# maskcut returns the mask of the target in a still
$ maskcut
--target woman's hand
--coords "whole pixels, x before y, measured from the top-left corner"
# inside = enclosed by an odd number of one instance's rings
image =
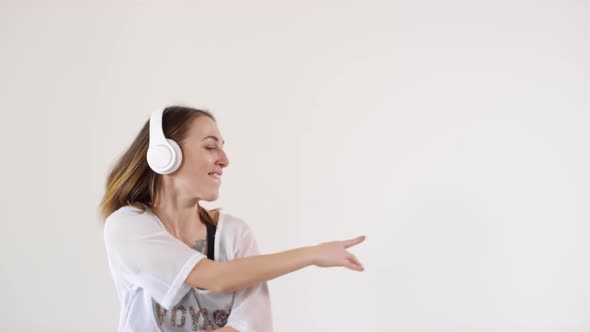
[[[331,267],[342,266],[357,271],[363,271],[364,269],[361,263],[353,254],[349,253],[346,249],[365,241],[365,236],[360,236],[351,240],[341,241],[336,241],[323,243],[315,246],[310,247],[313,255],[313,264],[319,267]]]

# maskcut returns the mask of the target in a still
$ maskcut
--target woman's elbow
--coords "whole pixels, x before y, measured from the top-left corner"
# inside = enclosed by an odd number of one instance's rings
[[[186,282],[188,285],[202,289],[206,289],[215,292],[225,292],[228,288],[223,279],[223,274],[221,271],[221,267],[222,263],[207,259],[203,259],[198,263],[197,263],[187,277]]]

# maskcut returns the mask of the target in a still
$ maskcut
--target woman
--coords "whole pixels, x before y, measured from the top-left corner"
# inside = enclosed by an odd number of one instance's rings
[[[218,209],[208,211],[199,205],[199,201],[213,201],[217,199],[223,170],[230,163],[223,149],[224,142],[212,114],[206,111],[180,106],[173,106],[161,111],[154,112],[126,152],[119,159],[108,176],[105,193],[101,203],[101,214],[105,218],[104,233],[105,245],[110,268],[121,305],[119,331],[248,331],[263,332],[272,331],[272,319],[267,281],[310,265],[325,267],[343,266],[356,271],[363,271],[361,263],[345,249],[364,241],[364,237],[346,241],[337,241],[260,256],[255,238],[248,224],[239,218]]]

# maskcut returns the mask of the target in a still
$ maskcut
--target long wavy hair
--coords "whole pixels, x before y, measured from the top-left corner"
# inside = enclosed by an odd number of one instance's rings
[[[149,145],[149,118],[130,146],[119,158],[109,172],[107,179],[105,192],[99,206],[100,214],[103,221],[112,213],[122,207],[127,205],[135,207],[145,212],[147,208],[152,208],[157,201],[162,175],[155,173],[148,165],[146,156]],[[172,139],[180,144],[186,137],[190,126],[194,119],[205,116],[217,121],[209,111],[182,106],[169,106],[164,110],[162,124],[165,137]],[[218,212],[219,208],[209,211],[199,205],[199,218],[205,223],[216,224],[216,220],[210,214]]]

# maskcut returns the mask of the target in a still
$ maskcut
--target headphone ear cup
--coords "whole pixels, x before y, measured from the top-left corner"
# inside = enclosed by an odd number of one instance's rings
[[[170,139],[166,139],[170,146],[173,150],[174,151],[172,155],[173,162],[168,171],[168,173],[171,173],[176,171],[180,166],[182,162],[183,158],[182,151],[179,145],[174,140]]]
[[[160,144],[156,145],[150,145],[147,152],[147,162],[149,167],[155,172],[159,174],[165,174],[166,165],[169,165],[172,159],[172,153],[171,148],[167,145]]]
[[[149,147],[147,153],[147,161],[150,168],[155,172],[159,174],[170,174],[178,169],[182,161],[182,152],[178,144],[173,140],[166,138],[167,144],[161,144]]]

